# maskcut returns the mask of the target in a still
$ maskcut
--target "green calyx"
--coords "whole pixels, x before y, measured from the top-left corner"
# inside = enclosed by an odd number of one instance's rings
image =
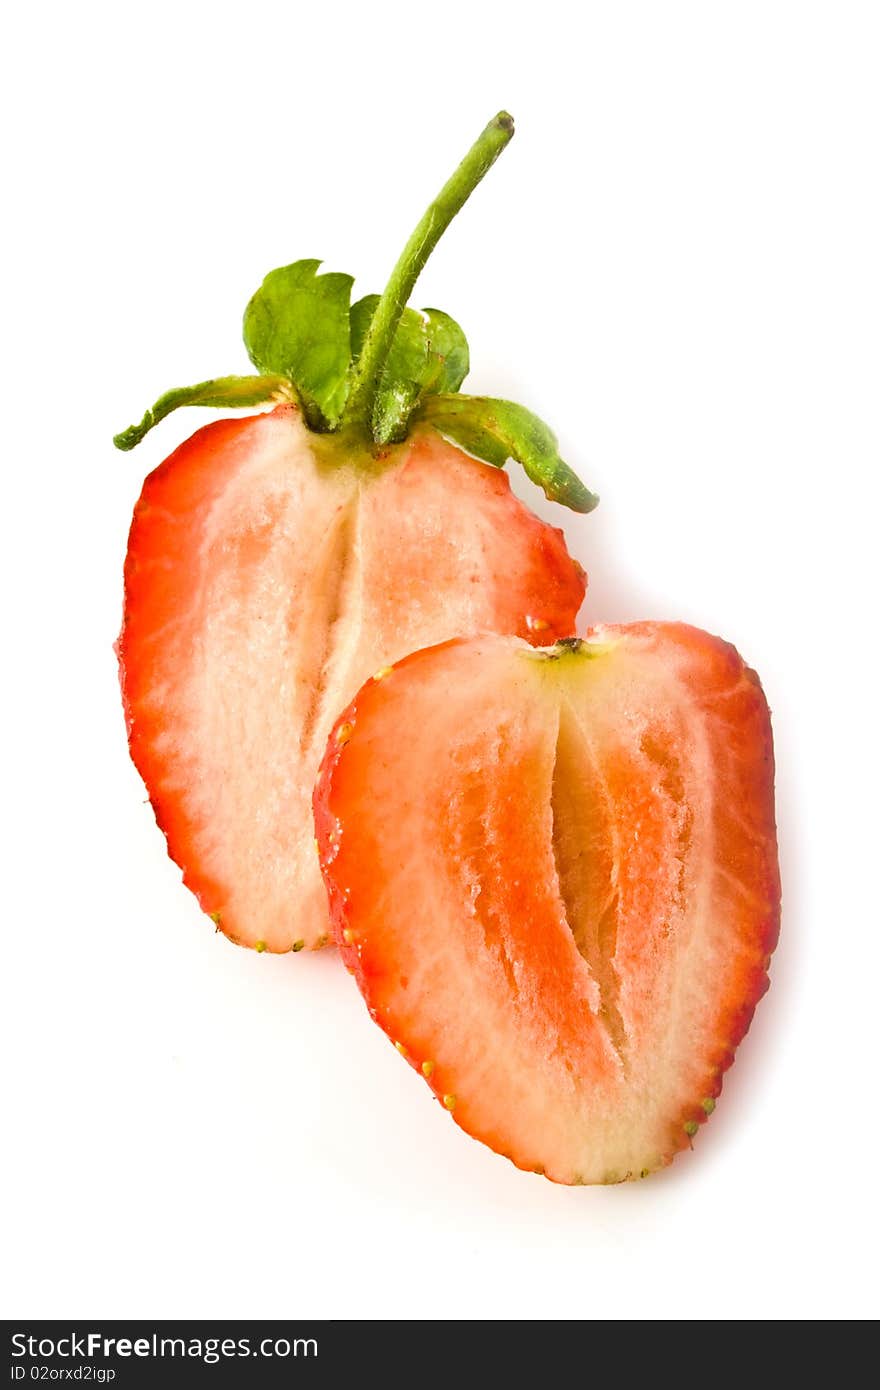
[[[164,394],[145,414],[141,421],[116,435],[113,442],[119,450],[128,451],[138,445],[149,431],[172,411],[182,406],[197,405],[219,408],[246,407],[265,403],[292,399],[290,382],[284,375],[268,376],[232,376],[210,380],[191,387],[173,389]]]
[[[302,260],[270,272],[247,305],[242,332],[249,357],[261,373],[282,375],[293,384],[310,428],[324,432],[339,425],[346,402],[350,355],[350,295],[354,277],[338,273],[318,274],[319,260]]]
[[[427,309],[420,311],[405,307],[393,335],[382,375],[370,404],[370,429],[375,442],[382,445],[404,439],[412,415],[422,399],[434,393],[457,392],[469,370],[469,349],[464,333],[455,320],[439,310]],[[352,306],[350,318],[352,361],[356,368],[362,359],[364,347],[381,300],[379,295],[368,295]]]
[[[513,136],[513,119],[502,111],[488,125],[427,210],[403,250],[382,295],[368,295],[351,304],[352,277],[341,273],[319,273],[320,260],[302,260],[269,273],[246,307],[243,331],[246,350],[259,375],[224,377],[169,391],[134,425],[113,438],[117,447],[127,451],[139,443],[150,429],[174,409],[190,404],[232,409],[285,400],[299,404],[307,427],[320,434],[360,435],[368,446],[383,447],[403,441],[412,425],[433,428],[471,455],[497,468],[514,458],[550,498],[579,512],[591,511],[598,501],[559,456],[556,439],[548,427],[525,408],[512,402],[458,394],[469,369],[469,349],[462,328],[442,310],[406,307],[416,281],[439,238]]]

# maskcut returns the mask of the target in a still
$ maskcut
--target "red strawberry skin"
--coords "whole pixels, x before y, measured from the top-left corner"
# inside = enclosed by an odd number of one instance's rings
[[[538,643],[572,632],[585,587],[584,574],[567,553],[561,532],[539,521],[512,495],[506,474],[471,459],[430,431],[376,457],[307,432],[295,407],[285,405],[267,414],[217,421],[198,431],[147,478],[135,509],[126,560],[123,626],[117,648],[131,754],[144,780],[170,852],[202,906],[233,941],[273,951],[321,946],[329,934],[326,900],[313,843],[310,792],[333,717],[371,673],[409,651],[461,632],[511,631]]]
[[[512,639],[489,637],[452,642],[410,655],[380,681],[367,682],[331,734],[314,797],[315,822],[337,941],[374,1017],[465,1130],[523,1167],[564,1183],[611,1182],[644,1175],[668,1163],[712,1112],[726,1070],[768,984],[767,965],[778,936],[780,903],[773,802],[773,754],[769,716],[760,683],[730,645],[677,623],[594,629],[580,646],[534,652]]]

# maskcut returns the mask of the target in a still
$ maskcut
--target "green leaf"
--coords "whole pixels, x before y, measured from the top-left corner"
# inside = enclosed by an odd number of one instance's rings
[[[570,467],[559,457],[557,441],[551,430],[538,417],[516,403],[484,397],[453,395],[426,396],[420,411],[420,418],[430,423],[442,434],[470,454],[496,467],[503,467],[509,458],[519,462],[529,478],[542,488],[548,498],[581,513],[590,512],[598,503],[598,497],[587,489]]]
[[[139,424],[133,425],[114,437],[114,446],[126,452],[139,444],[152,427],[175,409],[185,406],[202,406],[220,408],[236,408],[252,406],[276,399],[290,399],[292,394],[290,384],[286,378],[277,376],[231,376],[223,378],[211,379],[191,387],[173,389],[164,394],[145,414]]]
[[[347,397],[350,354],[349,305],[353,277],[340,273],[316,274],[320,260],[302,260],[270,272],[248,304],[244,318],[244,341],[251,359],[260,372],[283,375],[293,381],[302,402],[307,422],[312,429],[332,429],[339,421]]]
[[[441,310],[405,308],[397,327],[374,400],[371,425],[376,442],[383,444],[404,438],[411,413],[427,393],[457,392],[469,369],[469,353],[465,334],[455,321]],[[380,297],[369,294],[351,307],[351,348],[353,362],[358,360]]]

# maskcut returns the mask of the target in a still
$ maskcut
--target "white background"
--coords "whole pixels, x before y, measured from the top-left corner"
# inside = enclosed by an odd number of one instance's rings
[[[878,161],[880,14],[873,3],[411,4],[55,4],[13,8],[5,20],[3,291],[4,898],[4,1312],[7,1316],[834,1318],[876,1315],[878,934],[877,596],[880,324]],[[334,954],[279,958],[243,953],[216,936],[178,880],[126,752],[113,657],[127,525],[144,474],[207,416],[191,411],[165,422],[135,454],[116,454],[109,440],[166,387],[247,368],[238,328],[246,298],[269,268],[308,255],[359,275],[357,293],[379,288],[410,226],[487,118],[503,105],[517,116],[517,138],[434,256],[415,298],[447,307],[467,328],[475,366],[468,388],[521,399],[552,422],[570,459],[604,500],[590,518],[563,517],[517,479],[516,488],[560,524],[592,578],[585,619],[684,618],[731,638],[761,673],[774,711],[785,910],[772,984],[708,1127],[665,1175],[620,1188],[567,1190],[523,1174],[461,1134],[378,1032]]]

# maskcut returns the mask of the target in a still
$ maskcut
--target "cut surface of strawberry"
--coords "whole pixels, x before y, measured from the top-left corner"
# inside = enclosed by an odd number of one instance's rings
[[[148,478],[134,513],[125,572],[125,609],[118,651],[132,757],[142,774],[172,855],[205,909],[234,941],[279,952],[323,944],[329,931],[326,898],[313,846],[311,791],[332,721],[366,678],[410,651],[459,633],[501,629],[541,642],[571,632],[584,592],[584,576],[568,555],[561,532],[539,521],[511,492],[506,474],[463,454],[434,432],[420,431],[375,459],[367,450],[341,451],[338,443],[307,431],[294,405],[255,417],[219,421],[198,432]]]
[[[332,732],[314,799],[316,829],[337,939],[373,1016],[465,1130],[520,1166],[567,1184],[622,1181],[668,1164],[713,1110],[723,1075],[768,983],[767,969],[778,932],[780,898],[773,803],[773,757],[769,713],[757,677],[725,642],[681,624],[605,627],[539,651],[514,638],[478,637],[415,653],[361,690]]]

